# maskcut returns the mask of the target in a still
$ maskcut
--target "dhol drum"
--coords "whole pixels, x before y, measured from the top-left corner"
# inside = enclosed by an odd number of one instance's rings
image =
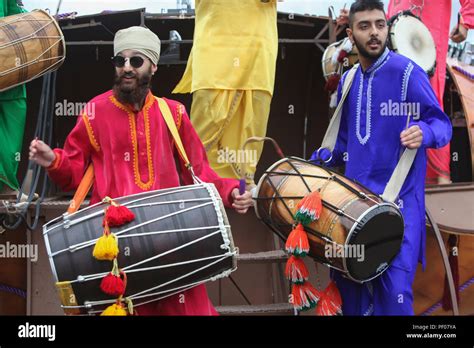
[[[48,13],[42,10],[36,10],[31,12],[6,17],[0,19],[0,92],[32,80],[48,72],[58,69],[64,61],[66,52],[65,40],[58,24]]]
[[[319,262],[343,272],[346,277],[357,282],[364,282],[374,279],[384,272],[398,253],[400,249],[404,233],[404,225],[403,216],[395,204],[383,201],[380,197],[361,185],[354,182],[347,178],[328,169],[298,158],[291,157],[280,160],[270,167],[261,178],[256,189],[256,213],[261,220],[283,239],[287,238],[292,229],[298,202],[307,194],[315,190],[320,190],[323,206],[320,218],[305,228],[308,235],[310,246],[309,255]]]
[[[234,245],[228,220],[220,197],[213,184],[202,183],[193,185],[141,193],[114,199],[118,203],[125,206],[135,214],[135,219],[128,224],[111,229],[117,238],[119,247],[118,266],[127,274],[127,285],[123,300],[131,300],[139,312],[140,305],[176,294],[200,284],[226,276],[236,269],[236,259],[238,252]],[[46,247],[62,306],[66,314],[97,314],[117,300],[103,293],[100,288],[101,279],[111,270],[111,262],[95,260],[92,255],[95,243],[102,234],[105,203],[99,203],[72,214],[66,214],[44,225],[44,235]]]
[[[436,67],[436,48],[434,40],[429,30],[418,17],[409,12],[404,12],[393,17],[389,21],[389,43],[390,49],[398,53],[407,57],[412,60],[431,76],[434,74]]]
[[[336,54],[339,55],[340,50],[347,45],[349,38],[345,38],[328,46],[323,54],[322,63],[322,68],[324,77],[327,81],[331,75],[337,74],[341,74],[343,68],[349,68],[358,62],[358,56],[357,49],[354,44],[351,51],[347,56],[344,64],[338,63],[337,59]]]

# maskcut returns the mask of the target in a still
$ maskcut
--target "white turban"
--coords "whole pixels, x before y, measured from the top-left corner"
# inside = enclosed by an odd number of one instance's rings
[[[135,26],[120,30],[115,34],[114,41],[114,55],[116,55],[120,52],[128,49],[137,51],[148,57],[156,66],[159,60],[161,47],[161,42],[157,35],[147,28],[136,26]]]

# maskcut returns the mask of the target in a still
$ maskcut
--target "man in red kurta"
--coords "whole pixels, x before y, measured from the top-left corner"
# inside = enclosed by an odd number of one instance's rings
[[[149,30],[141,27],[133,27],[117,32],[114,41],[114,62],[116,69],[115,88],[92,99],[79,117],[76,125],[67,138],[63,149],[52,149],[40,140],[32,140],[30,147],[30,159],[47,168],[50,178],[66,191],[76,190],[89,163],[93,164],[95,178],[91,200],[92,205],[107,196],[112,198],[147,191],[192,184],[191,175],[182,162],[176,167],[175,158],[178,158],[173,139],[165,123],[156,99],[150,91],[151,77],[156,72],[160,49],[160,42],[157,36]],[[245,213],[252,204],[250,192],[240,195],[237,180],[220,178],[209,166],[205,150],[191,123],[183,105],[176,101],[165,99],[171,110],[186,152],[193,167],[194,173],[203,181],[215,184],[226,207],[233,207],[240,213]],[[136,307],[139,315],[213,315],[217,314],[209,299],[204,284],[167,298]]]
[[[466,38],[467,30],[474,28],[474,0],[460,0],[461,6],[459,26],[453,29],[450,34],[449,29],[451,14],[452,0],[438,0],[434,1],[412,0],[391,0],[388,7],[388,18],[400,12],[408,10],[413,6],[418,6],[421,10],[421,19],[430,31],[436,44],[437,60],[437,64],[435,73],[430,80],[431,84],[441,106],[443,109],[443,99],[445,86],[446,72],[446,58],[448,50],[448,39],[450,38],[456,42],[463,42]],[[450,144],[440,149],[428,149],[427,152],[428,157],[426,182],[430,184],[446,183],[450,183]],[[418,11],[414,11],[416,15],[419,15]]]

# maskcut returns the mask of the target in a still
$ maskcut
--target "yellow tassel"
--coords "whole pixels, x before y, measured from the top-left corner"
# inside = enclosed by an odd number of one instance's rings
[[[101,316],[127,316],[127,312],[123,305],[122,306],[121,302],[118,302],[106,308],[101,314]]]
[[[119,252],[118,243],[115,235],[108,230],[108,225],[105,229],[104,235],[99,238],[96,243],[93,251],[93,255],[96,259],[101,260],[108,260],[112,261],[116,258]]]

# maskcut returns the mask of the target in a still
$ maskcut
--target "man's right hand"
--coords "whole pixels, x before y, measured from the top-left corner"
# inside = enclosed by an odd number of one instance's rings
[[[56,157],[56,155],[50,147],[42,141],[36,139],[31,142],[29,149],[29,159],[35,161],[39,165],[43,167],[48,167],[52,164]]]

